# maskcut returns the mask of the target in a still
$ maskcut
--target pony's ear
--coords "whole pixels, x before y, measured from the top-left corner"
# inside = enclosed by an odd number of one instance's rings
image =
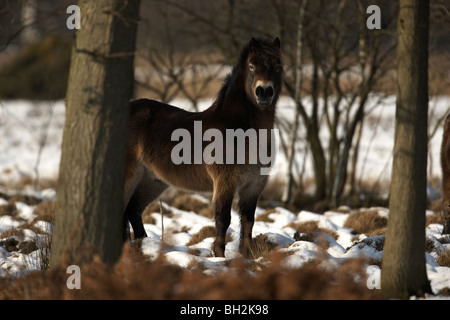
[[[273,44],[277,46],[279,48],[281,48],[281,43],[279,38],[277,36],[273,42]]]
[[[252,37],[249,44],[249,48],[250,52],[254,51],[254,50],[257,46],[258,45],[258,41],[254,38],[256,37]]]

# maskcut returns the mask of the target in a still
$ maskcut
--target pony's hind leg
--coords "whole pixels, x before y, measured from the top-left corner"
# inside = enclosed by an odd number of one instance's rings
[[[157,178],[148,168],[144,168],[144,172],[141,179],[137,185],[125,209],[125,215],[129,221],[133,229],[135,239],[146,237],[147,235],[144,228],[142,220],[142,214],[146,207],[162,193],[168,186],[167,184]]]
[[[130,222],[133,229],[135,239],[140,238],[148,236],[147,235],[143,226],[142,219],[142,213],[148,204],[146,200],[141,194],[140,190],[136,189],[129,201],[127,206],[125,210],[125,216],[127,220],[126,223]]]

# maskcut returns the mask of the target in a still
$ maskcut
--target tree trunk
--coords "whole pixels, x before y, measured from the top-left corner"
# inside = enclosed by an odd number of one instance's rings
[[[425,259],[425,221],[426,199],[427,137],[428,87],[428,42],[429,4],[428,0],[400,0],[400,8],[398,22],[397,96],[394,155],[389,206],[389,216],[384,253],[382,264],[381,283],[381,289],[388,297],[407,298],[412,295],[420,296],[431,291],[426,272]]]
[[[343,144],[341,152],[338,155],[338,162],[337,169],[334,176],[334,186],[332,190],[332,205],[337,207],[340,199],[344,190],[344,187],[347,180],[348,166],[348,162],[350,155],[351,148],[353,144],[354,137],[359,123],[361,126],[364,119],[364,112],[366,103],[368,96],[368,91],[367,91],[361,95],[357,111],[350,123],[346,127],[343,142],[340,144]],[[357,148],[353,151],[357,152]]]
[[[302,56],[303,44],[303,29],[305,11],[308,0],[303,0],[300,5],[297,29],[297,35],[295,69],[295,90],[294,99],[296,108],[294,118],[294,124],[291,130],[287,156],[288,168],[287,177],[288,181],[283,192],[282,200],[285,205],[287,205],[291,202],[292,192],[294,182],[293,171],[293,166],[295,155],[295,148],[299,123],[300,112],[300,108],[303,108],[301,104],[302,71],[302,66],[303,60]]]
[[[442,179],[442,190],[443,194],[441,206],[441,210],[443,226],[443,234],[450,234],[450,114],[448,114],[445,119],[443,136],[442,139],[440,161],[441,159]]]
[[[36,0],[27,0],[23,2],[22,12],[21,14],[23,31],[20,34],[21,42],[24,47],[39,40],[39,34],[35,24],[36,24],[37,8],[38,8]]]
[[[93,1],[83,0],[79,2],[81,14],[81,29],[77,31],[74,43],[66,101],[67,106],[57,196],[55,226],[52,243],[51,264],[55,268],[62,263],[78,264],[91,260],[94,255],[98,255],[104,262],[113,263],[118,259],[121,253],[123,216],[122,193],[124,177],[128,114],[128,103],[132,94],[133,68],[139,0],[107,0]]]
[[[319,202],[326,199],[327,181],[327,175],[326,168],[327,162],[319,133],[320,129],[319,116],[319,89],[320,85],[319,70],[319,61],[316,56],[313,60],[313,73],[311,87],[312,85],[311,93],[313,110],[310,118],[309,119],[304,110],[301,113],[304,120],[307,132],[307,140],[310,145],[311,154],[313,158],[313,166],[316,188],[314,198],[315,202]]]

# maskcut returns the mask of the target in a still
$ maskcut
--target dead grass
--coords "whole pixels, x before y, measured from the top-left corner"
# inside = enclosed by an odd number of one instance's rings
[[[295,229],[296,229],[296,233],[294,235],[294,239],[297,241],[301,240],[306,241],[314,242],[317,233],[322,233],[330,235],[335,241],[338,237],[338,235],[333,231],[321,228],[318,227],[318,222],[316,221],[308,221],[302,223],[289,225]]]
[[[163,212],[165,216],[172,217],[173,213],[164,203],[181,210],[195,212],[200,215],[211,218],[215,217],[213,207],[211,203],[204,202],[194,197],[189,194],[178,194],[174,196],[164,199],[163,208]],[[160,204],[158,199],[148,205],[142,214],[142,219],[144,224],[155,224],[156,222],[152,215],[154,213],[160,213]]]
[[[252,242],[250,248],[250,259],[254,260],[261,257],[266,258],[279,246],[275,243],[272,243],[265,234],[259,234],[259,235],[252,239]]]
[[[426,215],[426,226],[430,225],[431,224],[444,224],[444,220],[443,215],[441,209],[441,205],[439,201],[439,205],[436,206],[431,209],[434,211],[434,214],[430,215]]]
[[[44,201],[37,205],[33,211],[34,214],[37,215],[33,222],[41,220],[42,221],[53,223],[55,215],[55,209],[56,201]]]
[[[8,204],[10,203],[4,205],[0,205],[0,216],[6,216],[6,215],[10,216],[15,217],[18,211],[17,210],[17,206],[16,208],[15,204]]]
[[[365,286],[365,264],[357,260],[343,262],[340,267],[328,270],[319,267],[318,263],[307,264],[300,269],[283,269],[278,261],[274,260],[270,266],[251,276],[243,264],[236,260],[233,265],[233,272],[220,272],[212,276],[205,275],[201,270],[184,270],[168,264],[162,259],[147,263],[141,255],[127,245],[119,262],[113,266],[107,266],[96,259],[92,262],[81,266],[81,290],[69,290],[66,286],[68,275],[64,266],[56,269],[42,272],[35,272],[19,278],[0,278],[0,299],[187,299],[191,300],[204,299],[341,299],[374,299],[373,293]]]
[[[450,267],[450,251],[446,251],[442,253],[441,253],[437,259],[436,258],[436,262],[441,266],[448,267]]]
[[[0,242],[0,246],[4,247],[8,252],[18,251],[19,250],[18,248],[19,242],[15,237],[11,236],[6,239],[1,241]]]
[[[202,216],[213,218],[214,216],[214,211],[213,206],[211,203],[200,200],[188,194],[178,195],[180,196],[175,197],[171,205],[181,210],[195,212]]]
[[[200,231],[193,235],[193,237],[186,244],[186,246],[190,246],[198,243],[209,237],[215,237],[216,232],[215,231],[215,227],[213,226],[206,226],[199,230]],[[225,240],[225,244],[233,240],[231,234],[227,232]]]
[[[215,235],[215,228],[212,226],[205,226],[197,233],[193,235],[191,239],[186,244],[186,246],[190,246],[198,243],[202,241],[207,238],[216,236]]]
[[[448,287],[444,287],[446,288],[442,288],[439,292],[435,293],[438,295],[445,296],[450,296],[450,288]]]
[[[425,241],[425,252],[432,253],[435,248],[434,242],[428,238],[426,238]]]
[[[1,239],[13,237],[13,236],[19,238],[19,239],[23,238],[23,234],[24,234],[22,229],[11,228],[6,230],[1,233],[0,232],[0,237]]]
[[[5,248],[9,252],[17,251],[24,254],[28,254],[38,249],[34,241],[21,241],[23,238],[23,234],[22,230],[14,229],[10,229],[0,234],[0,238],[4,238],[5,239],[0,241],[0,246]]]
[[[354,213],[350,214],[345,223],[344,222],[344,227],[351,228],[353,233],[360,234],[366,234],[367,236],[380,235],[384,234],[385,229],[387,226],[387,218],[379,216],[378,212],[377,210],[369,209],[363,210],[361,209]]]
[[[30,195],[20,194],[16,194],[10,197],[9,196],[8,203],[11,204],[15,204],[16,202],[20,202],[24,203],[28,205],[38,205],[38,204],[43,201],[41,199]]]
[[[161,209],[159,200],[157,199],[147,206],[145,210],[143,211],[142,216],[142,222],[145,224],[156,224],[156,220],[153,216],[152,214],[155,213],[161,213]],[[173,212],[171,210],[164,206],[164,203],[163,206],[163,215],[168,217],[172,217],[173,216]]]
[[[5,240],[0,241],[0,245],[10,252],[16,251],[23,254],[28,254],[37,251],[38,261],[41,270],[46,270],[49,266],[49,258],[51,246],[52,236],[51,230],[44,230],[35,224],[39,221],[45,221],[53,224],[55,213],[55,201],[50,201],[38,202],[38,198],[29,197],[20,195],[10,197],[8,204],[0,206],[0,215],[8,215],[13,217],[18,221],[25,221],[17,228],[12,228],[0,233],[0,238]],[[29,222],[17,217],[17,208],[15,204],[18,201],[32,203],[38,203],[32,212],[37,216],[30,222]],[[36,233],[36,239],[23,241],[25,237],[24,232],[25,228]]]
[[[34,241],[24,241],[19,244],[19,251],[24,254],[29,254],[39,249]]]
[[[0,186],[3,186],[5,190],[9,190],[11,192],[15,192],[29,188],[29,187],[40,190],[49,189],[56,189],[57,185],[57,178],[42,178],[37,181],[35,178],[29,175],[24,175],[18,180],[6,180],[2,179],[0,174]],[[0,197],[5,199],[9,199],[11,197],[6,194],[0,192]],[[36,198],[34,199],[39,201],[34,203],[30,203],[26,202],[24,203],[31,204],[37,204],[41,200]],[[2,171],[5,173],[9,173],[11,172],[10,168]],[[34,197],[29,196],[31,200]]]
[[[268,237],[264,234],[261,234],[252,239],[252,242],[250,246],[250,255],[249,259],[253,260],[261,257],[266,258],[276,249],[278,245],[269,241]],[[193,236],[185,246],[190,246],[198,243],[209,237],[215,237],[215,227],[211,226],[205,226],[197,233],[193,235]],[[227,243],[233,240],[231,234],[227,233],[225,241]]]
[[[373,291],[368,290],[365,284],[365,262],[351,259],[332,270],[319,268],[320,259],[295,270],[282,268],[274,251],[277,245],[269,241],[266,235],[260,235],[252,240],[251,259],[264,257],[263,261],[272,263],[267,268],[253,262],[253,266],[238,260],[231,260],[227,266],[232,267],[233,272],[220,272],[212,277],[203,273],[204,269],[196,265],[188,271],[166,263],[163,258],[151,264],[132,248],[125,247],[122,259],[113,267],[106,266],[97,260],[82,267],[82,290],[68,290],[65,285],[68,275],[63,267],[56,270],[41,272],[34,272],[27,276],[12,279],[6,278],[0,280],[0,299],[194,299],[368,299],[375,298]],[[349,215],[345,225],[357,233],[364,233],[369,236],[384,232],[387,222],[375,209],[362,209]],[[333,231],[320,228],[315,220],[291,226],[297,230],[295,240],[317,241],[317,233],[327,233],[336,240],[337,236]],[[7,238],[0,245],[13,251],[31,252],[37,249],[36,243],[15,241],[14,236],[19,238],[23,236],[20,229],[9,229],[7,234],[0,234],[0,238]],[[40,202],[35,208],[36,220],[53,221],[55,201]],[[185,197],[175,197],[172,206],[178,200],[179,209],[194,211],[209,207],[202,201]],[[192,245],[216,234],[213,225],[201,229],[186,245]],[[14,215],[17,210],[14,199],[6,205],[0,206],[0,215]],[[450,267],[450,252],[440,254],[437,261],[440,265]],[[272,221],[269,216],[275,210],[269,209],[258,217],[258,221]],[[157,211],[147,207],[147,211],[159,212],[159,201]],[[48,256],[43,258],[48,268]],[[227,242],[232,240],[231,235],[227,234]],[[44,249],[40,251],[44,254],[50,250]],[[249,269],[253,272],[254,276],[249,276]]]

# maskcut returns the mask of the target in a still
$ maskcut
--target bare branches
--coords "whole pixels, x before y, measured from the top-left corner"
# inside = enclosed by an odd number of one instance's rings
[[[300,114],[304,108],[301,103],[300,97],[302,84],[303,44],[304,17],[308,0],[303,0],[300,7],[299,11],[297,33],[296,51],[295,70],[295,79],[294,100],[296,107],[294,117],[294,122],[290,134],[289,147],[287,155],[288,168],[287,173],[287,183],[283,195],[282,200],[286,205],[291,201],[292,191],[294,182],[293,171],[292,173],[295,154],[295,148]]]

